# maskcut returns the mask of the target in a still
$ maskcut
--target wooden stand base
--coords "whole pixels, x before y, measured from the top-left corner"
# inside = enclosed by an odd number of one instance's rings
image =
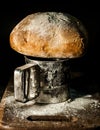
[[[91,94],[83,97],[77,94],[75,95],[79,96],[75,98],[70,102],[68,103],[67,101],[62,103],[56,104],[38,104],[33,101],[30,101],[26,103],[23,103],[15,101],[14,97],[14,93],[13,80],[11,80],[8,84],[0,104],[0,130],[52,130],[89,130],[91,129],[92,130],[100,127],[100,103],[98,98],[94,99]]]

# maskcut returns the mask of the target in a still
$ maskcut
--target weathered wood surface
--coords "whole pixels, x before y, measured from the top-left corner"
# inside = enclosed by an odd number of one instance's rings
[[[19,103],[20,104],[18,107],[18,104],[14,99],[13,81],[11,80],[8,84],[8,85],[2,98],[0,105],[0,130],[52,130],[50,129],[55,130],[90,130],[99,129],[100,125],[100,95],[99,93],[95,93],[90,99],[91,101],[93,97],[95,102],[96,101],[97,101],[96,104],[93,102],[90,103],[92,104],[88,104],[85,108],[81,110],[81,109],[76,112],[76,114],[71,113],[67,115],[65,114],[67,110],[62,111],[55,114],[49,115],[38,115],[38,112],[37,115],[32,115],[28,116],[22,115],[22,111],[26,111],[30,108],[32,107],[34,109],[34,102],[33,104],[31,103],[27,105]],[[43,104],[38,104],[39,107],[39,105],[41,106]],[[10,98],[10,97],[12,97],[11,101]],[[33,106],[31,106],[32,104]],[[20,113],[21,111],[21,115]]]

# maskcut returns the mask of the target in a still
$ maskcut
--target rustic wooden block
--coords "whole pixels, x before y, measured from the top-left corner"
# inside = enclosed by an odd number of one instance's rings
[[[75,94],[76,94],[75,98],[70,102],[68,103],[67,101],[62,103],[52,104],[38,104],[33,101],[30,101],[26,103],[23,103],[15,101],[14,96],[14,92],[13,81],[12,78],[9,82],[7,87],[2,98],[0,105],[0,130],[52,130],[50,129],[57,130],[89,130],[98,129],[100,126],[100,95],[98,94],[96,94],[96,99],[94,96],[90,95],[86,95],[82,97],[83,96],[73,90],[71,90],[72,96]]]

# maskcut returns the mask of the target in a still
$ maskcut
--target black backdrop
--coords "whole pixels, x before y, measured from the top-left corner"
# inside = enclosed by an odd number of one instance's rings
[[[9,45],[9,35],[14,26],[22,19],[29,14],[36,12],[48,11],[52,11],[65,12],[70,14],[76,17],[82,21],[86,28],[88,32],[88,38],[89,36],[88,44],[89,44],[87,53],[86,54],[86,55],[81,58],[72,60],[71,63],[72,68],[74,68],[74,69],[86,72],[96,83],[99,83],[99,57],[99,34],[100,30],[99,19],[99,5],[96,0],[94,2],[90,0],[91,1],[79,0],[66,0],[52,1],[30,0],[19,0],[9,1],[1,0],[0,7],[0,86],[4,88],[7,84],[10,77],[13,73],[13,70],[18,66],[23,64],[24,62],[23,56],[12,50]]]

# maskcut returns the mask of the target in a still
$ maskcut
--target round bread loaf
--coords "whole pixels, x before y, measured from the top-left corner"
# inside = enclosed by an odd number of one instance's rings
[[[87,47],[87,32],[84,27],[83,25],[78,19],[71,15],[60,12],[37,12],[39,13],[34,13],[27,16],[23,19],[15,26],[10,34],[10,44],[11,48],[20,53],[24,55],[35,57],[50,58],[74,58],[82,56],[84,54]]]

